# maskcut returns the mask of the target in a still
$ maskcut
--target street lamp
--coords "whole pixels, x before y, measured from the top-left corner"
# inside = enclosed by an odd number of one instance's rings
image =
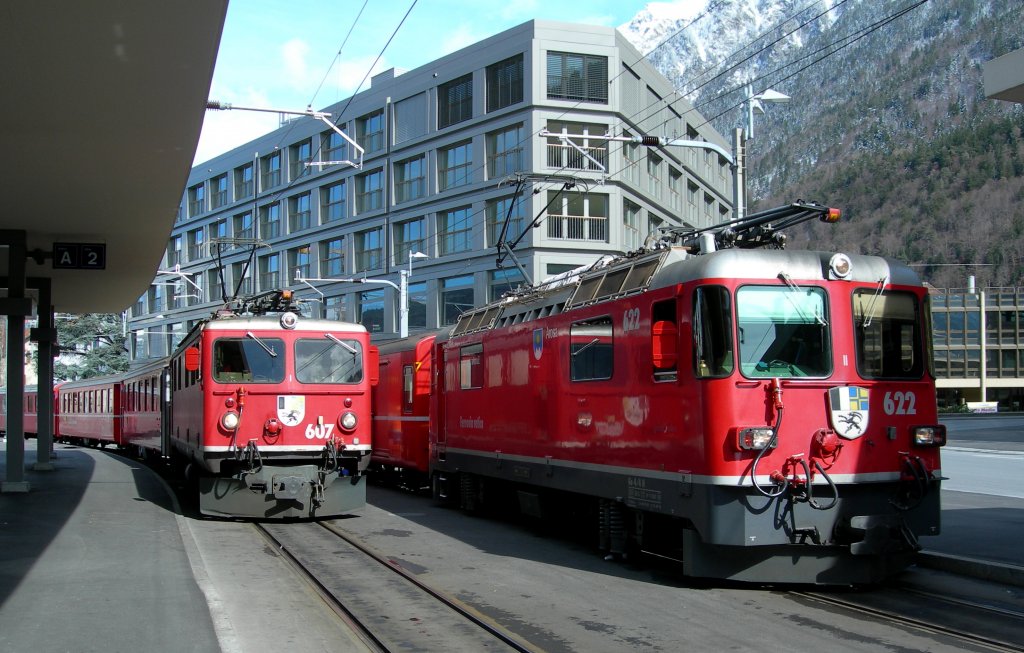
[[[755,110],[763,114],[764,110],[763,102],[786,103],[792,98],[772,89],[768,89],[756,95],[752,92],[752,86],[746,85],[746,97],[744,101],[746,120],[746,130],[737,127],[734,133],[735,170],[734,175],[734,214],[736,219],[742,219],[746,214],[746,163],[747,141],[754,138],[753,116]]]
[[[400,269],[399,298],[399,337],[404,338],[408,336],[409,308],[409,298],[408,289],[409,279],[412,273],[412,261],[416,258],[429,258],[429,256],[421,252],[412,252],[410,249],[408,260],[408,269]]]

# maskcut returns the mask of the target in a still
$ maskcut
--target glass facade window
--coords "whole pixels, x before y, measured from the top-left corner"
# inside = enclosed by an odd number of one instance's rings
[[[280,255],[276,253],[259,257],[259,287],[260,291],[276,290],[282,287],[280,272]]]
[[[356,120],[356,142],[363,147],[366,154],[382,150],[384,146],[384,114],[383,109],[370,114],[364,115]]]
[[[438,171],[439,179],[439,190],[443,191],[455,187],[467,184],[472,181],[472,141],[467,141],[439,151]]]
[[[211,179],[211,208],[216,209],[224,206],[229,202],[228,193],[228,181],[227,174],[225,173]]]
[[[311,206],[310,193],[307,192],[296,196],[290,197],[288,201],[289,211],[289,233],[294,233],[301,230],[308,229],[311,225]]]
[[[205,237],[204,230],[201,228],[188,232],[188,255],[190,261],[195,261],[200,259],[204,256],[203,247]]]
[[[320,243],[320,275],[329,278],[337,278],[344,274],[345,268],[345,242],[343,237],[327,240]]]
[[[189,210],[188,214],[190,218],[205,212],[205,184],[201,183],[188,188],[188,202]]]
[[[371,333],[379,333],[384,331],[384,314],[385,302],[383,289],[375,290],[365,291],[358,293],[358,321]]]
[[[469,206],[439,213],[437,230],[438,238],[438,251],[441,256],[472,250],[472,227],[470,219],[471,208]]]
[[[281,184],[282,180],[281,170],[282,166],[281,153],[277,152],[260,158],[260,190],[261,192]]]
[[[304,245],[288,251],[288,266],[286,284],[293,283],[299,278],[313,278],[311,249],[311,245]]]
[[[378,269],[383,267],[383,252],[381,236],[381,228],[371,230],[362,232],[356,234],[355,246],[356,272],[360,272]]]
[[[321,196],[321,202],[320,215],[322,224],[343,220],[346,216],[346,189],[345,182],[343,181],[322,188],[320,192]]]
[[[640,244],[640,233],[639,229],[641,208],[628,200],[624,200],[623,213],[623,248],[627,251],[632,251],[638,248]]]
[[[513,241],[523,233],[525,219],[523,208],[524,204],[520,197],[516,202],[514,197],[506,197],[486,201],[485,211],[487,226],[487,246],[496,246],[499,242],[504,228],[506,241]],[[506,218],[508,219],[508,226],[504,227]]]
[[[407,265],[411,254],[417,252],[424,252],[424,221],[421,217],[393,224],[393,241],[394,265]]]
[[[270,240],[281,236],[281,227],[280,204],[275,202],[274,204],[266,205],[259,208],[260,215],[259,222],[259,238],[266,240]]]
[[[356,212],[361,213],[381,209],[383,206],[383,171],[378,169],[356,177]]]
[[[233,289],[238,296],[245,296],[253,293],[252,274],[248,268],[246,263],[233,263],[231,267]]]
[[[396,163],[394,171],[394,184],[395,202],[399,203],[417,199],[424,196],[426,192],[425,157],[421,156]]]
[[[341,296],[330,296],[325,298],[324,302],[324,319],[340,321],[344,320],[345,313],[344,308],[344,298]]]
[[[513,290],[525,282],[525,279],[517,267],[489,271],[488,295],[489,293],[488,301],[494,301],[499,299],[507,293]]]
[[[524,146],[525,139],[522,123],[506,128],[488,133],[486,139],[487,152],[486,157],[487,175],[489,179],[496,179],[503,178],[524,170]]]
[[[455,324],[461,313],[474,307],[474,291],[473,286],[474,280],[473,275],[467,275],[442,280],[440,296],[441,304],[441,317],[443,325]]]
[[[519,54],[486,67],[486,112],[492,112],[519,103],[523,101],[524,78],[523,69],[523,55]]]
[[[254,192],[253,164],[247,164],[234,169],[234,199],[237,201],[252,196]]]
[[[307,139],[289,147],[289,179],[294,180],[309,175],[312,168],[306,164],[312,161],[312,139]]]
[[[321,133],[321,158],[323,162],[340,162],[347,159],[347,142],[336,132],[332,130]],[[346,125],[342,124],[337,126],[343,131]]]
[[[607,57],[560,52],[547,52],[547,98],[608,104],[608,70]]]
[[[428,290],[426,282],[409,283],[408,288],[409,314],[408,317],[408,324],[410,328],[427,328],[427,296]]]
[[[171,237],[171,238],[168,244],[166,262],[168,268],[171,268],[182,263],[182,236],[179,234]]]
[[[237,239],[254,239],[252,211],[233,216],[233,237]]]
[[[228,229],[227,220],[219,220],[212,223],[208,226],[208,234],[211,245],[215,242],[227,238],[228,234]]]
[[[647,159],[648,190],[653,197],[657,198],[661,198],[661,172],[663,159],[652,152],[647,152]]]
[[[473,78],[471,73],[439,85],[437,90],[438,104],[438,128],[441,129],[472,118],[473,90]]]

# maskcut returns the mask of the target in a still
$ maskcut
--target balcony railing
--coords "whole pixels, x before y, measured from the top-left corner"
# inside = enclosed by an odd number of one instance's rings
[[[608,242],[608,217],[595,217],[560,215],[549,214],[547,221],[547,237],[552,238],[571,240],[582,240],[598,242]]]
[[[607,147],[582,147],[578,150],[572,146],[560,143],[547,143],[547,167],[594,171],[602,171],[607,169]],[[584,156],[583,152],[590,156],[594,161]]]

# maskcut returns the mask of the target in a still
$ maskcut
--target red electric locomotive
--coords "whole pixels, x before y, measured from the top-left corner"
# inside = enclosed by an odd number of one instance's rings
[[[576,513],[592,514],[595,535],[611,555],[636,547],[681,559],[686,574],[743,581],[836,584],[876,582],[907,564],[918,547],[918,536],[939,534],[940,447],[946,434],[938,422],[930,357],[927,292],[914,272],[904,265],[880,257],[755,248],[782,244],[777,230],[814,217],[833,222],[839,214],[819,205],[799,203],[711,229],[673,234],[671,240],[463,314],[449,336],[434,339],[429,464],[435,496],[456,499],[466,508],[510,498],[525,512],[543,514],[551,503],[577,505]]]
[[[370,369],[377,373],[376,349],[370,346],[368,333],[362,325],[298,317],[289,291],[253,297],[238,313],[225,311],[193,328],[169,359],[170,404],[166,421],[171,454],[185,460],[199,476],[201,511],[207,514],[272,518],[337,515],[361,506],[365,501],[365,484],[360,481],[369,462],[371,444]]]

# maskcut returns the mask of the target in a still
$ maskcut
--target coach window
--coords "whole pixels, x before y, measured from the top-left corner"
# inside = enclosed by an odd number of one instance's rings
[[[737,291],[736,302],[741,370],[746,377],[823,377],[831,373],[832,363],[826,293],[820,287],[758,286],[744,286]]]
[[[361,382],[363,378],[363,356],[361,343],[356,340],[339,338],[327,333],[323,338],[305,338],[297,340],[295,344],[295,355],[296,377],[299,382],[317,384],[353,384]]]
[[[853,292],[853,311],[858,371],[863,378],[920,378],[924,372],[922,325],[917,299],[911,293],[895,292],[881,292],[875,289],[864,289]]]
[[[414,368],[410,365],[403,366],[403,403],[402,410],[403,414],[412,414],[413,410],[414,392]]]
[[[606,316],[590,320],[573,323],[570,330],[570,376],[572,381],[607,380],[613,377],[613,330],[611,318]]]
[[[733,334],[731,314],[731,298],[728,290],[720,286],[704,286],[696,289],[694,299],[692,332],[693,336],[693,355],[694,373],[698,378],[713,377],[724,377],[730,375],[734,369],[731,334]]]
[[[459,373],[461,389],[472,389],[481,388],[483,384],[483,367],[482,344],[476,344],[463,347],[460,350]]]
[[[213,373],[214,381],[221,383],[243,382],[250,383],[279,383],[284,380],[285,370],[285,349],[283,340],[276,338],[265,338],[257,336],[248,336],[244,338],[219,338],[213,344]]]

